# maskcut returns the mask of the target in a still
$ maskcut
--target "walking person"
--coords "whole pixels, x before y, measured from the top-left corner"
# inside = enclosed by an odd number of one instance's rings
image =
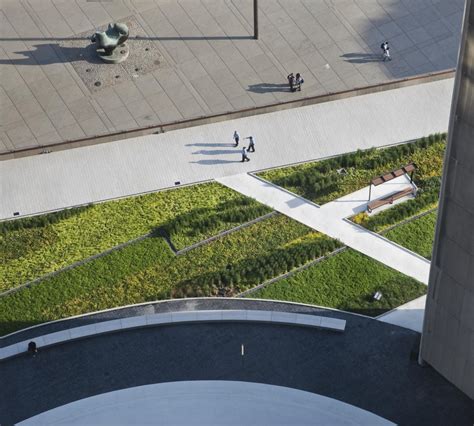
[[[298,91],[301,91],[301,86],[304,82],[304,80],[299,72],[298,74],[297,72],[295,82],[296,83],[296,87]]]
[[[247,152],[255,152],[255,141],[253,137],[254,136],[250,136],[245,139],[249,139],[249,146],[247,150]]]
[[[234,146],[237,147],[239,144],[240,137],[239,133],[235,130],[233,136],[233,137],[235,144]]]
[[[384,63],[386,60],[392,61],[391,60],[390,54],[388,41],[384,41],[381,46],[381,48],[383,51],[383,59]]]
[[[294,88],[295,82],[295,78],[293,74],[294,73],[290,73],[287,77],[290,88],[290,91],[293,92],[297,89]]]
[[[247,155],[246,147],[243,147],[242,150],[242,158],[241,162],[250,161],[249,157]]]

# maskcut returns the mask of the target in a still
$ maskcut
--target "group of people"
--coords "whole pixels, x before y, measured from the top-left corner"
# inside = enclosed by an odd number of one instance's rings
[[[249,139],[249,144],[248,148],[244,146],[242,149],[242,158],[241,162],[250,161],[250,159],[247,154],[249,152],[255,152],[255,140],[253,136],[250,136],[243,139]],[[239,133],[235,129],[233,137],[235,145],[233,146],[237,147],[239,145],[240,137]]]
[[[292,72],[287,77],[291,92],[300,91],[301,91],[301,87],[304,82],[304,80],[302,77],[300,73],[296,73],[296,77]]]

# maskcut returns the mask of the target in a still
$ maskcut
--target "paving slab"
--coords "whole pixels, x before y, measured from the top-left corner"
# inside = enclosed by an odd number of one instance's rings
[[[99,136],[114,131],[135,129],[147,125],[157,125],[183,119],[265,105],[285,99],[281,95],[288,72],[302,72],[305,79],[303,94],[284,93],[294,97],[313,96],[455,67],[459,43],[463,0],[442,0],[435,2],[407,2],[352,0],[335,0],[328,3],[317,0],[260,0],[259,5],[260,38],[253,41],[253,13],[250,1],[197,0],[190,2],[172,2],[168,0],[95,2],[87,0],[64,2],[3,0],[0,5],[0,87],[9,91],[23,86],[24,95],[19,99],[12,94],[12,100],[21,117],[10,122],[11,145],[0,145],[0,152],[66,141],[72,137],[80,137],[80,133],[57,132],[58,137],[48,139],[41,128],[33,127],[28,138],[24,138],[26,118],[58,109],[70,110],[74,123],[55,124],[56,130],[74,124],[88,126],[84,118],[78,118],[70,105],[78,101],[97,102],[107,98],[103,88],[112,85],[118,89],[130,82],[138,91],[134,100],[142,100],[164,89],[174,104],[168,114],[166,102],[153,107],[156,113],[146,120],[128,120],[104,126],[91,125],[82,135]],[[131,30],[129,59],[120,65],[105,65],[97,61],[88,37],[113,21],[128,22]],[[393,62],[381,63],[380,44],[386,37],[391,42]],[[105,108],[127,108],[129,100],[127,95]],[[169,74],[176,78],[177,84],[170,84]],[[183,87],[183,94],[178,94],[177,86]],[[156,77],[156,83],[150,83],[150,76]],[[358,67],[369,63],[373,67]],[[331,73],[324,67],[330,65]]]

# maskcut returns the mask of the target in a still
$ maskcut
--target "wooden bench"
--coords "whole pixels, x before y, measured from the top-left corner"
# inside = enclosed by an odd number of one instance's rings
[[[370,181],[369,190],[369,201],[367,206],[367,210],[370,214],[374,209],[386,204],[392,204],[396,200],[411,193],[415,194],[416,190],[416,186],[414,184],[413,186],[389,195],[383,198],[372,201],[370,201],[371,197],[372,186],[377,186],[390,181],[396,178],[405,174],[408,175],[409,173],[410,181],[413,185],[413,175],[416,169],[416,165],[413,163],[411,163],[398,169],[393,170],[385,174],[377,176]]]
[[[394,193],[387,196],[386,197],[369,202],[367,206],[367,210],[370,214],[374,209],[386,204],[391,204],[396,200],[401,198],[407,195],[411,194],[415,195],[415,188],[413,187],[409,187],[405,189]]]

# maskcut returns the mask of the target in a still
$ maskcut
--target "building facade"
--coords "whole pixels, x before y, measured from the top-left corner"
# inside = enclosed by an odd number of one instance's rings
[[[471,0],[467,0],[466,4],[458,63],[454,88],[441,192],[439,212],[430,275],[420,354],[420,360],[425,361],[474,400],[474,7]]]

